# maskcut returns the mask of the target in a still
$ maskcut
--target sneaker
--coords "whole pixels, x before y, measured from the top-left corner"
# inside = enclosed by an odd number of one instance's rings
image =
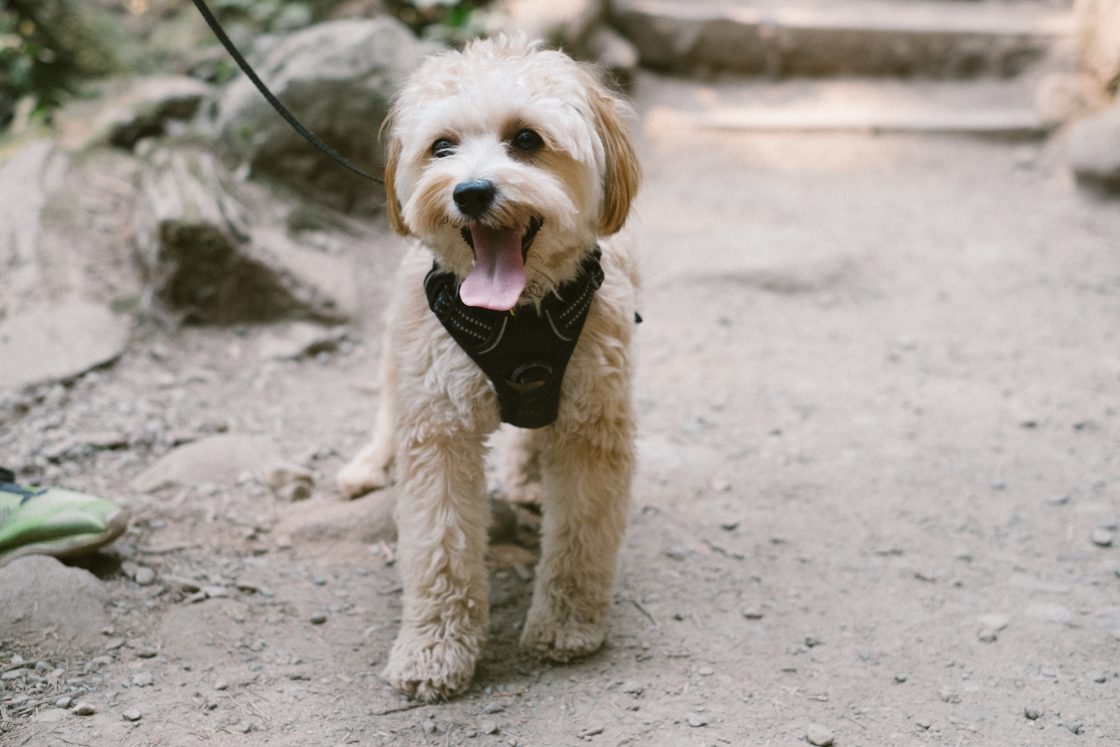
[[[43,554],[61,558],[67,558],[91,552],[113,541],[127,529],[129,518],[127,511],[102,498],[59,488],[17,485],[13,472],[0,467],[0,566],[16,558],[32,554]]]

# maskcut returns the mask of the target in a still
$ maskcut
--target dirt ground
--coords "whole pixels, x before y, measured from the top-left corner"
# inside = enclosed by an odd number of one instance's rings
[[[0,429],[0,454],[41,452],[71,434],[118,434],[39,475],[115,497],[134,512],[134,528],[91,567],[107,594],[110,618],[83,645],[52,654],[50,636],[0,634],[0,670],[23,673],[0,682],[0,743],[16,745],[582,745],[792,745],[831,737],[836,745],[1114,745],[1120,743],[1120,558],[1114,541],[1120,509],[1120,209],[1075,189],[1060,159],[1061,141],[1040,144],[913,136],[743,134],[681,130],[665,112],[657,78],[644,77],[638,86],[646,180],[632,230],[647,259],[637,385],[641,462],[605,649],[568,667],[542,663],[516,646],[532,585],[532,514],[502,515],[494,557],[491,638],[469,694],[445,705],[410,704],[378,679],[399,620],[401,593],[384,516],[393,490],[346,504],[333,489],[333,474],[365,438],[375,410],[378,311],[399,246],[392,237],[353,249],[354,269],[365,289],[365,317],[335,350],[287,362],[259,355],[274,327],[139,327],[120,361],[57,390]],[[178,487],[136,489],[159,454],[127,445],[150,431],[158,443],[204,441],[252,452],[247,440],[313,472],[314,496],[297,504],[279,500],[249,471],[226,475],[204,458]],[[53,704],[68,691],[95,711],[83,717]],[[39,678],[25,672],[42,656]]]

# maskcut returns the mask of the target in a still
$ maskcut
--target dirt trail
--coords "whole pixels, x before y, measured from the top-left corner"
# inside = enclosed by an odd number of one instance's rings
[[[382,534],[390,492],[345,505],[331,491],[333,473],[364,438],[376,404],[376,306],[337,351],[289,363],[260,359],[269,329],[145,328],[122,360],[48,399],[0,440],[0,452],[26,438],[45,448],[63,432],[181,430],[192,435],[268,436],[276,453],[312,468],[317,487],[308,504],[284,505],[248,475],[201,475],[196,486],[122,495],[138,519],[115,556],[95,567],[113,602],[101,654],[85,650],[49,662],[83,685],[96,714],[41,714],[0,734],[11,744],[787,745],[820,728],[839,745],[1110,745],[1120,743],[1120,556],[1106,544],[1120,521],[1120,210],[1076,192],[1052,146],[931,137],[741,135],[677,130],[661,114],[656,77],[639,83],[647,178],[633,232],[646,257],[645,321],[639,335],[640,466],[606,649],[570,666],[548,666],[517,650],[517,635],[529,601],[532,540],[523,528],[504,526],[493,579],[491,640],[469,694],[449,704],[416,707],[378,680],[400,613],[400,585]],[[150,462],[127,448],[89,454],[65,480],[115,495]],[[354,256],[370,299],[381,297],[396,244],[390,237]],[[0,654],[34,659],[37,643],[0,634]]]

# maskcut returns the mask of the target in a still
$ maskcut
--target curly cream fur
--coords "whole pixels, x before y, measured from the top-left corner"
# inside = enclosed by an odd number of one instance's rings
[[[489,512],[483,469],[487,437],[500,426],[496,398],[489,380],[455,343],[427,307],[421,283],[434,257],[461,279],[470,271],[474,256],[459,232],[467,220],[456,210],[450,190],[463,181],[484,178],[496,184],[500,198],[484,218],[504,226],[543,217],[543,225],[528,254],[523,302],[535,302],[573,276],[581,260],[596,243],[602,248],[606,281],[596,296],[564,379],[559,419],[547,428],[519,432],[504,471],[510,490],[539,497],[543,505],[542,554],[521,644],[559,662],[595,651],[604,639],[617,553],[625,525],[634,459],[630,345],[636,303],[637,275],[625,243],[603,237],[622,228],[638,185],[638,168],[629,136],[630,112],[625,103],[603,88],[589,70],[559,52],[542,50],[519,39],[498,38],[430,58],[399,94],[386,127],[389,142],[386,176],[391,225],[418,240],[401,264],[389,316],[382,361],[383,401],[372,441],[338,474],[342,491],[354,496],[388,484],[393,466],[400,491],[396,513],[404,597],[402,625],[383,675],[405,693],[426,701],[450,697],[468,688],[488,627],[488,576],[484,560]],[[520,128],[533,128],[545,143],[532,159],[508,146],[509,137]],[[453,156],[434,159],[430,147],[439,138],[454,139]]]

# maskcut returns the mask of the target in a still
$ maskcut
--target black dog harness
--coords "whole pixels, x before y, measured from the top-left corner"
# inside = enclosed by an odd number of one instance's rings
[[[563,376],[582,329],[595,293],[603,282],[604,274],[600,264],[601,251],[597,248],[581,264],[577,277],[561,286],[541,302],[539,311],[531,306],[521,306],[509,311],[498,311],[468,306],[460,300],[458,283],[453,273],[442,271],[436,263],[423,281],[431,310],[453,338],[490,379],[496,391],[502,421],[519,427],[540,428],[553,423],[558,414]]]

